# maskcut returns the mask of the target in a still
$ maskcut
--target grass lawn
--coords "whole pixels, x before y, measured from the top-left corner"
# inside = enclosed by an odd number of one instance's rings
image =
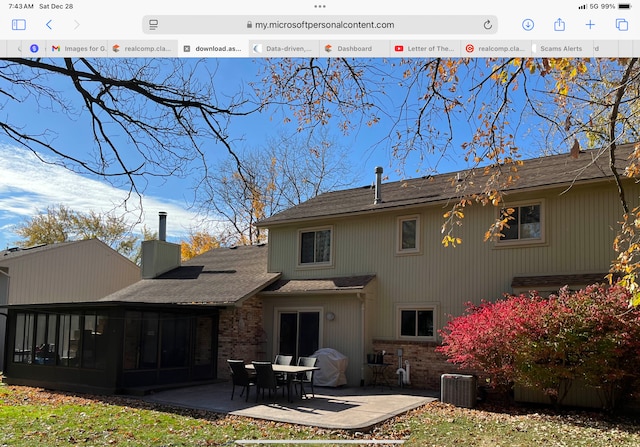
[[[299,440],[403,440],[405,446],[488,446],[533,446],[537,447],[560,446],[620,446],[640,446],[640,428],[633,419],[626,417],[611,417],[595,412],[569,411],[559,412],[521,407],[505,408],[483,406],[473,410],[459,408],[435,402],[388,421],[368,433],[354,433],[256,420],[201,411],[190,411],[152,405],[133,398],[84,396],[25,387],[13,387],[1,385],[0,393],[0,446],[164,446],[208,446],[235,445],[234,440],[240,439]]]

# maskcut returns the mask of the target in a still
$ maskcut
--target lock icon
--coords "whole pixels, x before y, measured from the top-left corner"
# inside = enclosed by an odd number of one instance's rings
[[[247,21],[247,28],[252,28],[253,26],[251,21]]]

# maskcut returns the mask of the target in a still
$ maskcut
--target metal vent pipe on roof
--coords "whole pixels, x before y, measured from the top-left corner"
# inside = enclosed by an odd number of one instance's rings
[[[161,241],[166,241],[166,229],[167,213],[163,211],[159,211],[159,226],[158,239]]]
[[[383,168],[379,166],[375,168],[376,179],[375,188],[375,195],[374,204],[377,204],[382,202],[381,192],[381,188],[382,178]]]

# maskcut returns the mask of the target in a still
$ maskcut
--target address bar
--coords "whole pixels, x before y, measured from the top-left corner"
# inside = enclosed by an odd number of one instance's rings
[[[204,16],[188,15],[144,15],[142,22],[142,29],[145,34],[183,34],[218,35],[249,34],[262,35],[293,34],[302,35],[335,34],[356,35],[360,34],[395,35],[407,34],[414,35],[487,35],[496,34],[498,27],[497,16],[491,15],[368,16],[307,16],[261,15],[257,16],[243,15],[208,15]]]

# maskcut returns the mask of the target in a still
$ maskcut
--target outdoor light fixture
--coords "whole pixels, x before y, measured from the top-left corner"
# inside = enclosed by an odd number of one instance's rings
[[[333,321],[335,318],[335,314],[333,312],[330,312],[326,313],[326,319],[329,321]]]

